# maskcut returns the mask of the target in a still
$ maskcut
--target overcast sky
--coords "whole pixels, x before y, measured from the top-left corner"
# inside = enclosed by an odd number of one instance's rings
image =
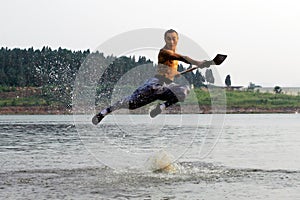
[[[76,50],[94,49],[113,36],[135,29],[144,28],[157,28],[168,29],[172,28],[192,39],[204,49],[208,54],[212,56],[219,52],[228,54],[228,59],[219,69],[220,76],[225,78],[227,74],[231,75],[233,85],[240,85],[247,86],[250,81],[263,86],[273,87],[277,85],[284,87],[293,86],[300,86],[300,65],[298,60],[300,52],[300,1],[296,0],[208,0],[204,1],[192,0],[108,0],[104,1],[96,0],[1,0],[0,21],[0,47],[23,48],[49,46],[53,49],[60,47]]]

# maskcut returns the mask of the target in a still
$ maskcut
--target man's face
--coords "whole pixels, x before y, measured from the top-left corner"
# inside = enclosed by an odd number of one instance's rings
[[[176,33],[174,32],[170,33],[167,33],[165,39],[166,44],[167,48],[171,50],[175,50],[177,45],[178,39],[178,37]]]

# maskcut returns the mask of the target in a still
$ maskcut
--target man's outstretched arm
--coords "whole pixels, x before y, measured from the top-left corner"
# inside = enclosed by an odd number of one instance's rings
[[[164,55],[163,56],[171,60],[178,60],[186,63],[189,64],[195,65],[201,68],[203,68],[206,66],[201,67],[201,65],[202,65],[206,62],[208,61],[203,60],[205,61],[198,61],[191,58],[190,57],[181,55],[172,51],[163,49],[160,53]]]

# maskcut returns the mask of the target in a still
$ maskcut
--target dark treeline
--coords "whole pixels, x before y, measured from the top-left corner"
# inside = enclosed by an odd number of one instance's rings
[[[73,51],[66,49],[60,48],[53,50],[49,47],[44,47],[40,50],[31,48],[27,49],[21,49],[17,48],[13,49],[3,48],[0,49],[0,86],[27,87],[39,87],[43,88],[43,95],[50,99],[52,98],[60,101],[66,104],[71,104],[71,98],[73,86],[77,71],[88,56],[92,56],[107,60],[113,60],[113,61],[106,70],[101,79],[101,93],[105,94],[109,94],[113,88],[114,85],[125,73],[139,65],[149,64],[155,68],[152,61],[148,60],[142,56],[137,59],[134,57],[124,57],[110,59],[114,56],[104,57],[103,53],[95,52],[90,52],[90,50],[80,51]],[[203,86],[205,79],[199,71],[195,73],[189,73],[185,74],[185,78],[196,87]],[[182,65],[179,65],[179,71],[184,70]]]
[[[25,49],[21,49],[17,48],[13,49],[3,48],[0,49],[0,85],[9,86],[22,87],[29,86],[38,87],[50,84],[64,83],[73,81],[76,73],[85,57],[90,54],[90,50],[82,51],[71,51],[66,49],[58,48],[57,50],[53,50],[48,47],[43,47],[42,50],[34,50],[33,48]]]

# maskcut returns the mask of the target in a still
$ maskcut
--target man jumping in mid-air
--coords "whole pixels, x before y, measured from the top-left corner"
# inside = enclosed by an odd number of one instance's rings
[[[176,48],[178,40],[178,34],[175,30],[171,29],[165,32],[164,37],[165,41],[165,45],[160,51],[158,55],[158,64],[157,71],[156,75],[148,80],[141,86],[136,90],[134,91],[132,95],[128,96],[105,109],[93,117],[92,123],[96,125],[108,114],[116,110],[123,108],[131,109],[135,109],[141,107],[150,103],[156,100],[162,100],[166,102],[157,105],[155,109],[150,112],[150,116],[153,118],[159,114],[166,108],[178,102],[183,102],[190,90],[188,86],[178,85],[173,82],[175,76],[180,76],[180,74],[177,70],[178,66],[178,61],[182,61],[189,64],[195,65],[201,68],[209,67],[212,62],[206,61],[197,61],[185,56],[176,53]]]

